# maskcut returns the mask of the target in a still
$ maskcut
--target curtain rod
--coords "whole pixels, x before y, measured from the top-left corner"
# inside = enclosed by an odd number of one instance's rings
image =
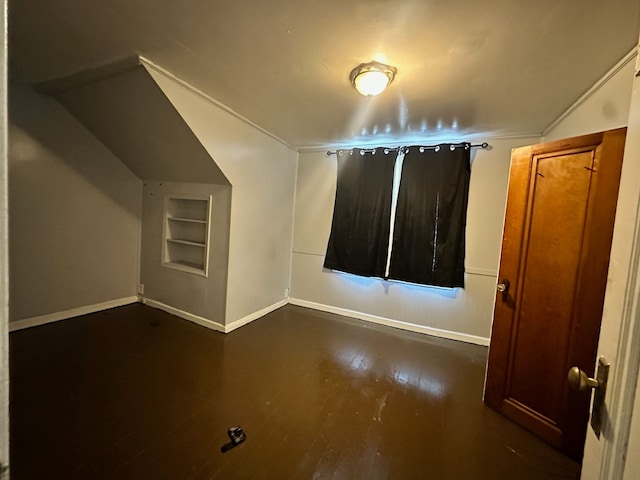
[[[383,149],[384,153],[387,154],[391,152],[395,152],[406,153],[410,147],[418,147],[421,152],[428,150],[433,150],[438,151],[444,143],[439,145],[421,145],[401,146],[392,148],[386,147],[364,148],[340,149],[333,151],[327,151],[327,156],[334,155],[341,155],[346,152],[353,154],[353,151],[359,150],[361,155],[365,153],[371,153],[375,154],[378,149]],[[479,144],[471,144],[463,142],[462,143],[450,144],[451,151],[457,148],[478,148],[487,149],[490,145],[486,142]]]

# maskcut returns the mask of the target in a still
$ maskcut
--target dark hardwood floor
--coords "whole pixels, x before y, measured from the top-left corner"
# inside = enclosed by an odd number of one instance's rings
[[[220,334],[148,307],[136,304],[10,334],[11,404],[11,480],[56,479],[529,479],[578,479],[580,466],[483,405],[482,396],[487,348],[406,332],[289,305],[229,334]],[[227,428],[240,424],[246,433],[247,440],[224,454],[219,448],[228,441]]]

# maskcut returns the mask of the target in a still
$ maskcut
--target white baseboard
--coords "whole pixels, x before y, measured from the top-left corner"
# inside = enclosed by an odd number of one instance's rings
[[[225,333],[225,326],[219,323],[182,310],[148,298],[143,298],[142,303],[151,307],[159,309],[176,316],[213,330],[220,332]]]
[[[241,327],[287,304],[288,303],[286,299],[251,314],[233,322],[227,325],[223,325],[219,323],[190,313],[151,299],[145,298],[142,302],[149,306],[160,309],[174,315],[202,326],[224,333],[228,333]]]
[[[489,346],[489,338],[481,337],[428,327],[341,308],[294,298],[285,299],[226,325],[190,313],[151,299],[133,296],[98,304],[81,307],[45,315],[9,322],[9,332],[33,327],[130,304],[140,301],[148,305],[210,329],[224,333],[228,333],[256,320],[289,303],[300,306],[358,319],[378,324],[452,340],[456,340],[484,346]]]
[[[225,326],[225,333],[228,333],[249,323],[264,316],[281,307],[286,305],[288,303],[288,299],[284,299],[261,310],[253,313],[231,323]]]
[[[318,303],[294,298],[290,298],[289,303],[295,305],[358,319],[378,324],[429,335],[436,337],[460,341],[477,345],[488,346],[490,341],[489,338],[438,329],[373,315]]]
[[[138,296],[132,296],[92,305],[80,307],[44,315],[9,322],[9,331],[11,332],[55,322],[83,315],[94,313],[112,308],[118,307],[138,302]]]

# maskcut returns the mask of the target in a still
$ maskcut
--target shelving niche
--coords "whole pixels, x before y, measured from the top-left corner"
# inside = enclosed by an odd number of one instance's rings
[[[162,266],[204,276],[208,276],[209,234],[210,229],[211,195],[166,195],[164,205],[164,217]]]

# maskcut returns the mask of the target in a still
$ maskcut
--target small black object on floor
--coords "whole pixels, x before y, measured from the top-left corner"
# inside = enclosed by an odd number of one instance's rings
[[[227,433],[231,441],[221,447],[222,454],[229,450],[233,448],[242,442],[246,439],[246,434],[240,426],[235,426],[237,427],[232,427],[228,429]]]

